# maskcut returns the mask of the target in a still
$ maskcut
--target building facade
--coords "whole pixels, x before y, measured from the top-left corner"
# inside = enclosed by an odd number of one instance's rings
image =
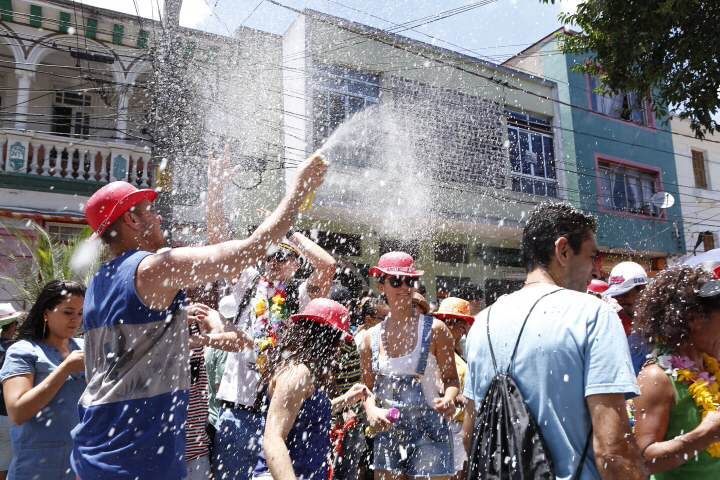
[[[708,134],[704,140],[697,139],[688,122],[674,117],[670,123],[674,134],[673,141],[680,196],[682,200],[682,213],[686,246],[688,255],[709,251],[720,246],[718,234],[720,230],[720,142],[720,136]]]
[[[161,26],[151,20],[63,0],[10,0],[0,3],[0,60],[0,235],[3,246],[0,252],[0,273],[14,276],[20,263],[13,258],[30,258],[8,229],[26,231],[28,219],[37,222],[59,241],[68,240],[85,227],[83,208],[91,193],[112,180],[126,180],[139,188],[156,187],[161,159],[154,159],[150,79],[153,73],[153,50]],[[282,166],[282,138],[280,133],[281,77],[275,66],[280,63],[280,37],[245,28],[231,38],[181,28],[184,41],[189,96],[172,101],[189,102],[196,114],[193,121],[201,125],[203,153],[189,152],[186,157],[174,159],[172,185],[176,243],[195,243],[204,236],[207,151],[222,151],[225,143],[230,145],[231,167],[226,192],[227,208],[234,222],[242,226],[256,224],[261,216],[256,210],[276,203],[284,181],[277,172]],[[0,288],[0,302],[15,298],[11,288]],[[266,193],[260,197],[252,191],[253,187]]]
[[[664,268],[667,258],[686,252],[681,205],[685,200],[679,192],[672,133],[667,119],[656,119],[649,99],[630,93],[612,96],[598,93],[599,80],[573,70],[588,60],[587,56],[567,55],[560,51],[557,34],[573,34],[560,29],[507,61],[503,65],[539,75],[556,82],[559,94],[559,125],[557,135],[561,140],[565,168],[574,173],[566,186],[566,197],[582,209],[597,214],[599,221],[598,241],[603,252],[602,267],[606,274],[619,261],[629,259],[639,262],[650,272]],[[671,208],[659,208],[652,198],[661,191],[673,196],[674,204]]]
[[[558,115],[555,82],[384,31],[306,9],[283,36],[283,70],[285,157],[296,160],[321,147],[331,161],[330,173],[304,223],[335,243],[327,245],[363,270],[383,253],[398,248],[413,253],[424,270],[428,293],[441,295],[469,280],[487,288],[490,298],[517,286],[525,276],[519,249],[522,224],[527,213],[539,200],[565,198],[566,184],[575,184],[574,173],[565,168],[563,150],[555,131]]]

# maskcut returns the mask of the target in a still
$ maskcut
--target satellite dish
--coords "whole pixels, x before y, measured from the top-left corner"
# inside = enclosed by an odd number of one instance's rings
[[[657,192],[652,196],[650,200],[652,205],[660,209],[667,209],[673,206],[675,202],[673,195],[667,192]]]

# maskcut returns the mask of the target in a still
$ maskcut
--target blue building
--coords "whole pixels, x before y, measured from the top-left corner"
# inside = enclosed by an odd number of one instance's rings
[[[561,196],[581,208],[597,215],[599,219],[598,242],[603,253],[603,271],[608,272],[617,261],[631,259],[644,265],[648,271],[662,269],[668,257],[685,253],[685,247],[675,158],[669,122],[654,115],[651,100],[635,93],[606,96],[595,92],[599,79],[574,71],[574,67],[587,61],[590,57],[564,54],[559,47],[558,36],[574,34],[561,28],[537,42],[508,60],[503,64],[525,73],[531,73],[555,82],[557,86],[556,117],[559,121],[555,124],[559,163],[563,171],[557,173],[565,190]],[[671,193],[675,205],[661,210],[650,201],[657,192]],[[510,134],[510,148],[534,151],[527,139],[519,138],[515,141]]]

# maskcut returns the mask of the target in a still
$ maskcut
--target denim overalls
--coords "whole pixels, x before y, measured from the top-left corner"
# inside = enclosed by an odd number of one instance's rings
[[[380,372],[379,350],[384,323],[377,327],[372,333],[371,341],[373,370],[376,374],[375,393],[383,408],[397,407],[401,413],[400,419],[389,431],[378,434],[374,443],[374,469],[419,477],[448,476],[455,474],[453,460],[452,437],[448,422],[428,405],[422,387],[422,378],[425,373],[432,339],[432,328],[433,316],[423,316],[419,319],[423,326],[420,338],[420,355],[414,375],[394,375]]]

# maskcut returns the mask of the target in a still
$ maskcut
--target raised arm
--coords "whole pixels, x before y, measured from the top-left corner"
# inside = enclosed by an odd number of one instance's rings
[[[623,394],[599,394],[587,396],[586,401],[591,416],[593,431],[593,447],[595,454],[595,462],[602,479],[645,480],[648,476],[638,448],[632,435]]]
[[[267,248],[284,236],[294,221],[305,198],[321,184],[328,165],[320,155],[314,154],[301,165],[294,183],[275,211],[245,240],[235,240],[202,247],[189,247],[170,249],[164,252],[146,257],[138,266],[136,278],[136,287],[138,294],[145,304],[154,309],[161,310],[169,306],[179,290],[216,281],[222,278],[238,277],[243,270],[264,258]]]
[[[335,273],[336,261],[330,254],[317,244],[301,233],[295,232],[289,239],[300,251],[313,267],[313,272],[307,281],[307,290],[311,299],[328,297],[330,292]]]
[[[288,435],[293,426],[301,408],[306,399],[312,395],[315,389],[310,371],[304,365],[290,368],[279,374],[274,381],[274,388],[266,419],[263,440],[263,446],[265,457],[273,479],[278,480],[295,480],[296,478],[286,441]]]
[[[637,411],[635,431],[636,440],[645,460],[645,464],[651,473],[670,471],[692,460],[698,452],[702,452],[715,442],[720,441],[720,413],[713,412],[705,416],[699,426],[692,430],[669,440],[665,440],[669,423],[670,413],[675,401],[675,394],[671,383],[664,371],[658,365],[649,365],[642,370],[638,378],[641,394],[634,402]]]

